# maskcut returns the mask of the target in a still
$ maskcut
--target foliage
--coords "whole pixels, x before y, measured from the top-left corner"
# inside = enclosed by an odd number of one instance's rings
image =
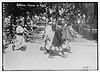
[[[30,3],[26,3],[22,2],[24,3],[3,3],[3,10],[4,14],[3,15],[7,16],[12,14],[12,15],[16,16],[23,15],[25,16],[27,13],[27,11],[32,15],[44,16],[42,15],[46,16],[46,18],[54,17],[56,18],[60,17],[65,19],[65,20],[69,22],[73,22],[74,26],[78,26],[76,27],[78,31],[79,28],[83,28],[84,30],[84,27],[88,27],[86,28],[90,27],[91,31],[93,26],[97,26],[97,3],[89,3],[85,2],[81,3],[77,3],[61,2],[40,2]],[[17,4],[21,4],[23,6],[17,6]],[[79,24],[78,22],[79,20]]]

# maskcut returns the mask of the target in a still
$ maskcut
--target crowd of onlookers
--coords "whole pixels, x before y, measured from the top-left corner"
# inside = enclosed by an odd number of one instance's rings
[[[42,20],[40,24],[39,20],[40,20],[39,16],[35,16],[37,15],[33,16],[29,15],[23,16],[24,15],[16,16],[16,17],[12,15],[10,15],[4,18],[3,19],[3,25],[2,23],[3,27],[3,45],[5,49],[7,46],[7,45],[12,44],[15,38],[16,38],[15,34],[16,36],[16,27],[17,29],[18,25],[21,25],[19,24],[23,25],[24,29],[25,27],[28,32],[29,30],[29,32],[34,30],[37,29],[38,26],[36,25],[43,24],[45,25],[46,22],[44,21],[46,21],[44,16],[44,20],[41,16]],[[37,30],[38,32],[40,31],[38,30]]]

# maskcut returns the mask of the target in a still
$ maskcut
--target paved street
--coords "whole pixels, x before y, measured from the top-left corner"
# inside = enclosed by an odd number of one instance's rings
[[[74,40],[75,41],[70,44],[71,45],[71,49],[72,53],[69,53],[67,58],[63,58],[59,56],[55,56],[54,59],[50,58],[49,59],[47,54],[46,56],[43,52],[44,51],[40,51],[40,48],[42,44],[42,40],[38,38],[37,42],[35,43],[26,43],[27,47],[26,51],[12,51],[11,44],[6,50],[6,54],[3,54],[3,62],[4,70],[73,70],[88,69],[97,69],[97,43],[94,41],[90,41],[82,38],[78,38]]]

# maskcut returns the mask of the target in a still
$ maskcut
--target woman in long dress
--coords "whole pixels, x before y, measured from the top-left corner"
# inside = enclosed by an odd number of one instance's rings
[[[72,40],[73,42],[74,37],[76,36],[76,32],[72,29],[72,25],[69,25],[65,24],[62,29],[63,29],[62,32],[63,36],[62,34],[62,38],[64,39],[64,44],[61,46],[64,48],[63,52],[64,50],[71,53],[70,49],[71,49],[70,45],[69,45]]]
[[[73,40],[72,39],[72,35],[68,27],[69,26],[65,26],[68,24],[64,24],[66,25],[61,29],[63,29],[62,32],[63,35],[62,36],[63,39],[69,41]]]
[[[59,52],[58,55],[63,57],[66,58],[68,56],[66,54],[62,52],[63,49],[62,44],[64,43],[64,39],[62,37],[63,33],[62,35],[62,24],[63,23],[59,22],[56,28],[53,40],[52,42],[52,46],[56,47],[55,48],[55,50],[57,50]]]
[[[43,43],[43,47],[41,47],[41,50],[43,50],[45,51],[46,54],[48,49],[49,50],[52,45],[51,46],[52,42],[51,44],[54,34],[54,31],[52,29],[52,23],[49,22],[46,27],[43,35],[44,42]]]

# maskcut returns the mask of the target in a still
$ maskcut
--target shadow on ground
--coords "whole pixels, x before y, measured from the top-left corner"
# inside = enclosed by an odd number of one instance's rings
[[[63,49],[62,51],[61,49],[61,55],[59,51],[55,50],[47,50],[47,53],[51,56],[59,56],[65,58],[68,56],[64,53],[66,52],[69,53],[73,53],[69,51],[71,50],[67,49]]]
[[[85,38],[89,40],[95,40],[97,43],[98,39],[98,34],[93,34],[89,35],[91,34],[87,34],[82,37]]]

